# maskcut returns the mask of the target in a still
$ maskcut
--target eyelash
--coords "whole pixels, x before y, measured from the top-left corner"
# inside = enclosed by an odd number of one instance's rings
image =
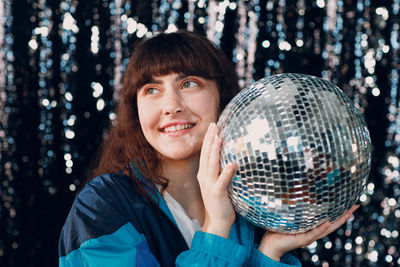
[[[182,88],[189,88],[197,86],[200,86],[200,82],[199,82],[196,80],[189,79],[189,80],[183,82],[182,84]],[[155,90],[160,91],[156,88],[152,87],[147,87],[149,88],[145,88],[144,93],[145,95],[152,94],[154,93],[150,93],[150,91]],[[194,83],[194,85],[190,86],[191,83]]]
[[[158,89],[151,87],[147,88],[146,88],[144,92],[146,94],[144,95],[153,94],[148,92],[150,91],[155,90],[159,91],[158,90]]]
[[[199,86],[199,82],[195,80],[188,80],[184,82],[182,86],[182,88],[186,88],[190,87]],[[189,83],[193,83],[196,85],[190,86],[185,87],[186,84],[191,84]]]

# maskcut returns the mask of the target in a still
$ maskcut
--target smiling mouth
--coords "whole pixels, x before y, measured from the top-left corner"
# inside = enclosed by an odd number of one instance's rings
[[[176,132],[194,127],[194,124],[180,124],[176,125],[172,125],[161,129],[161,132],[169,133]]]

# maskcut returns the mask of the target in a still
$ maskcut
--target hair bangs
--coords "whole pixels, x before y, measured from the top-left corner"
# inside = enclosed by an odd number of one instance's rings
[[[173,73],[188,75],[194,75],[209,79],[216,79],[222,76],[221,69],[223,69],[218,59],[219,55],[215,54],[215,48],[204,45],[202,39],[187,40],[180,35],[168,34],[170,35],[161,34],[151,39],[147,40],[147,46],[139,52],[136,59],[135,82],[134,86],[137,90],[150,81],[156,76],[161,76]]]

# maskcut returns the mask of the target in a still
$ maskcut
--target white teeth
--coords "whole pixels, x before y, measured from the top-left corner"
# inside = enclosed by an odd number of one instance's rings
[[[164,130],[168,132],[175,131],[176,131],[176,126],[171,126],[167,128]]]
[[[177,125],[174,125],[167,127],[162,130],[165,132],[173,132],[189,128],[193,127],[192,126],[192,124],[181,124]]]

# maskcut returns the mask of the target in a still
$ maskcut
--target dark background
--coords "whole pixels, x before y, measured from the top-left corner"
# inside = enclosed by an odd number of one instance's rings
[[[399,264],[400,197],[399,156],[400,151],[399,20],[399,1],[342,0],[210,1],[155,0],[151,1],[116,0],[112,1],[90,0],[85,1],[35,0],[0,0],[0,236],[0,266],[56,266],[58,236],[77,190],[86,177],[91,160],[111,119],[122,74],[136,41],[157,31],[189,28],[207,35],[222,48],[235,63],[243,86],[250,82],[275,73],[298,72],[326,78],[339,86],[349,96],[364,115],[370,130],[373,146],[372,168],[365,193],[360,199],[361,207],[340,230],[298,252],[304,266],[394,266]]]

